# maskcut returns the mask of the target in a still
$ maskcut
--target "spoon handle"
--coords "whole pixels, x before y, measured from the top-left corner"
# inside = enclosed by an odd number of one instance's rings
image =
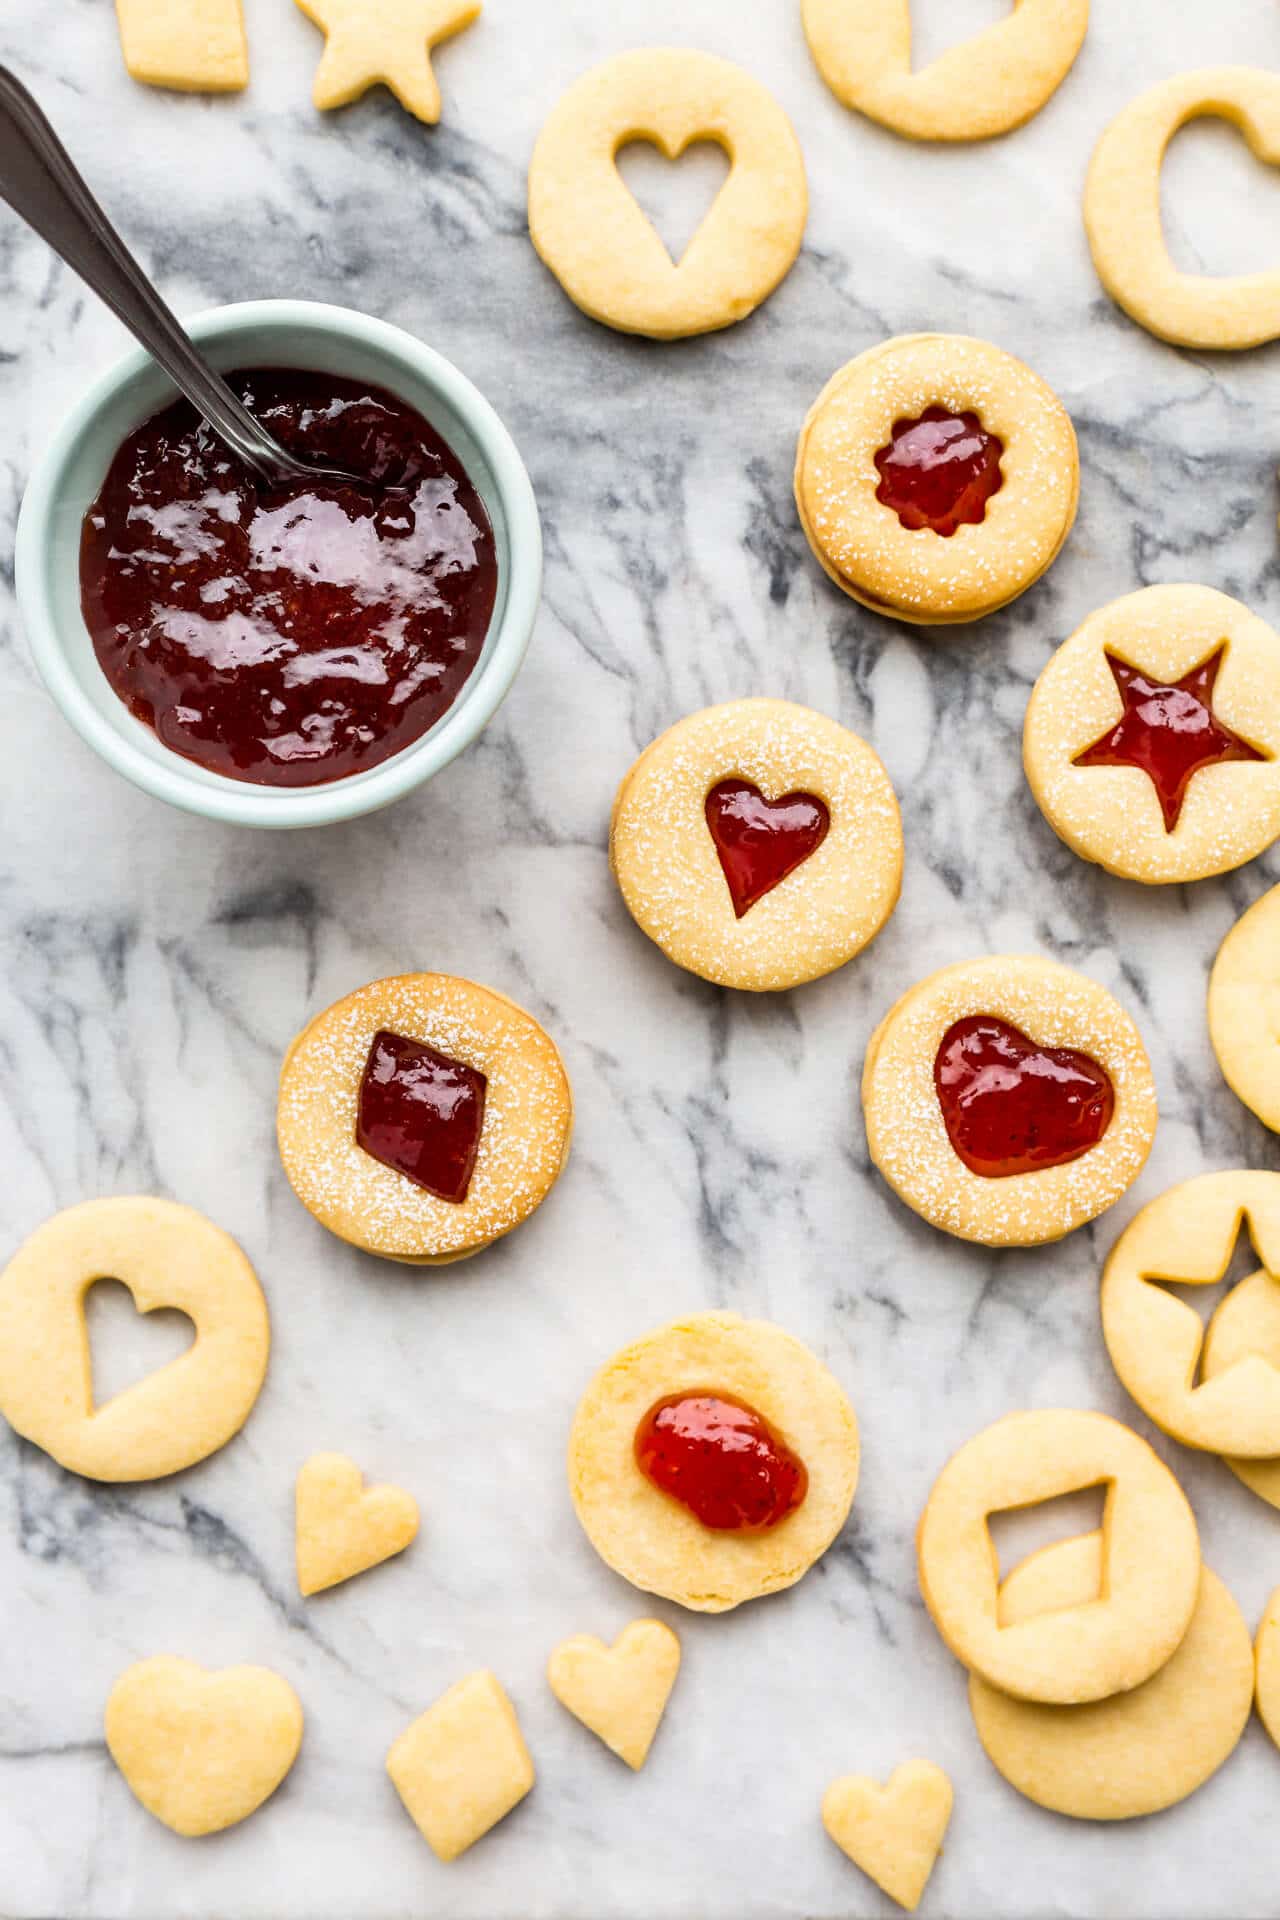
[[[282,479],[282,453],[226,383],[203,358],[120,239],[33,97],[8,69],[0,65],[0,195],[105,302],[213,428],[263,480]]]

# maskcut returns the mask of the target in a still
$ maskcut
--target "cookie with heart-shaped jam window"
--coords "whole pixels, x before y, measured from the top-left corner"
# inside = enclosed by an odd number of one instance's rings
[[[990,343],[960,335],[913,334],[882,342],[839,369],[814,402],[800,432],[793,480],[798,514],[816,559],[841,590],[873,611],[904,622],[938,626],[971,622],[1000,609],[1033,585],[1056,559],[1075,521],[1079,488],[1079,459],[1074,427],[1059,398],[1028,366]]]
[[[996,1246],[1036,1245],[1062,1237],[1111,1206],[1137,1178],[1154,1140],[1157,1112],[1151,1067],[1135,1025],[1106,988],[1056,962],[1033,956],[994,956],[951,965],[921,982],[898,1001],[872,1035],[863,1070],[862,1099],[870,1156],[899,1197],[930,1223],[961,1238]]]
[[[557,1046],[535,1019],[499,992],[448,975],[410,974],[377,981],[347,996],[314,1018],[290,1047],[281,1072],[277,1117],[278,1142],[286,1173],[299,1199],[325,1227],[358,1248],[408,1264],[436,1266],[476,1253],[526,1220],[548,1195],[568,1159],[573,1113],[570,1085]]]
[[[636,924],[677,964],[716,984],[759,992],[793,987],[835,970],[860,951],[878,934],[897,903],[904,848],[898,804],[882,762],[863,740],[824,715],[788,701],[752,698],[704,709],[675,724],[646,749],[621,783],[614,805],[610,841],[611,867]]]
[[[598,1374],[580,1401],[570,1437],[568,1467],[571,1497],[588,1538],[607,1564],[638,1587],[697,1611],[718,1612],[794,1584],[827,1549],[845,1522],[857,1484],[860,1440],[854,1410],[833,1375],[800,1341],[776,1326],[729,1313],[703,1313],[661,1328],[619,1352]]]

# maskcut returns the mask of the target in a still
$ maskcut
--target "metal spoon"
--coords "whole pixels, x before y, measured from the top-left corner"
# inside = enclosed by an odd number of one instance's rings
[[[369,485],[368,480],[336,468],[303,462],[284,449],[241,402],[222,377],[205,360],[124,245],[30,93],[7,68],[0,66],[0,195],[106,303],[231,450],[270,487],[297,482]]]

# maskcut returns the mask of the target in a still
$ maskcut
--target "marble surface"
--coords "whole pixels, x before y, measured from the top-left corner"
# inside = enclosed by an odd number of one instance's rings
[[[267,1388],[243,1436],[198,1470],[151,1487],[90,1487],[0,1433],[0,1912],[10,1920],[401,1920],[821,1920],[890,1909],[822,1836],[817,1803],[831,1776],[928,1754],[954,1775],[957,1813],[925,1910],[950,1920],[1271,1915],[1278,1756],[1256,1723],[1225,1770],[1180,1810],[1128,1829],[1072,1825],[1024,1804],[988,1767],[916,1588],[911,1531],[930,1482],[956,1443],[1013,1406],[1083,1405],[1138,1418],[1105,1359],[1095,1301],[1100,1257],[1140,1201],[1201,1168],[1277,1164],[1276,1146],[1221,1083],[1202,1018],[1206,966],[1234,916],[1280,876],[1278,856],[1220,882],[1145,893],[1081,864],[1049,832],[1023,783],[1017,747],[1026,693],[1051,649],[1093,606],[1150,581],[1201,579],[1277,618],[1275,350],[1217,359],[1166,349],[1116,314],[1093,278],[1077,210],[1090,145],[1113,112],[1151,80],[1212,61],[1280,65],[1275,0],[1101,1],[1078,69],[1038,121],[1000,144],[916,150],[838,108],[810,68],[793,1],[489,0],[483,21],[437,56],[446,120],[429,134],[381,95],[325,120],[308,103],[319,35],[286,0],[246,0],[255,77],[246,96],[215,102],[145,93],[122,74],[108,0],[0,0],[0,55],[29,79],[177,308],[287,292],[348,303],[402,323],[456,359],[503,411],[530,465],[546,521],[546,600],[528,665],[485,739],[432,786],[381,818],[301,836],[242,833],[185,819],[123,785],[68,731],[33,675],[11,596],[13,518],[30,463],[73,394],[125,344],[113,320],[0,210],[0,1236],[7,1248],[56,1208],[91,1195],[155,1190],[201,1206],[243,1240],[269,1290],[276,1344]],[[549,1698],[542,1667],[556,1640],[656,1610],[599,1565],[570,1512],[561,1462],[571,1409],[590,1372],[624,1340],[680,1312],[719,1304],[774,1317],[815,1346],[851,1391],[864,1429],[864,1474],[850,1525],[821,1565],[793,1592],[720,1619],[680,1618],[686,1666],[648,1770],[631,1777]],[[527,1003],[563,1045],[580,1112],[573,1164],[537,1219],[483,1259],[422,1279],[344,1250],[295,1204],[272,1147],[273,1086],[284,1045],[306,1016],[359,982],[416,965],[479,977]],[[1032,948],[1058,955],[1114,988],[1144,1029],[1163,1106],[1158,1146],[1135,1193],[1095,1228],[1042,1253],[988,1254],[935,1234],[895,1202],[868,1164],[855,1091],[864,1041],[885,1006],[920,974],[961,955]],[[876,743],[901,794],[909,852],[901,908],[871,952],[819,986],[770,1001],[719,993],[675,971],[630,925],[606,870],[605,823],[615,781],[658,729],[702,703],[750,693],[785,694],[831,712]],[[797,424],[831,370],[887,332],[968,329],[1028,357],[1064,397],[1079,426],[1085,480],[1076,535],[1044,584],[982,627],[935,637],[877,621],[829,588],[799,534],[788,486]],[[814,196],[803,259],[762,313],[726,335],[666,348],[615,337],[580,318],[537,262],[524,232],[524,165],[539,123],[566,84],[596,57],[646,41],[687,42],[736,57],[775,88],[802,133]],[[156,1651],[273,1665],[299,1688],[309,1720],[302,1758],[278,1798],[243,1828],[198,1845],[173,1838],[135,1805],[104,1752],[100,1710],[120,1668]],[[517,1704],[541,1775],[534,1796],[463,1863],[439,1867],[407,1821],[381,1767],[390,1739],[446,1685],[476,1664],[495,1666]],[[425,1531],[403,1560],[306,1605],[292,1580],[291,1481],[303,1457],[337,1447],[421,1496]],[[1231,271],[1272,259],[1280,188],[1224,127],[1195,127],[1175,143],[1165,193],[1178,258]],[[1217,1465],[1160,1443],[1194,1498],[1207,1555],[1254,1622],[1280,1573],[1280,1521]],[[92,1314],[107,1386],[176,1349],[174,1329],[135,1326],[118,1301]],[[630,174],[686,233],[716,173],[697,158],[669,182],[655,163]],[[922,54],[997,18],[1005,0],[917,0]],[[1003,1556],[1080,1522],[1049,1512],[996,1533]]]

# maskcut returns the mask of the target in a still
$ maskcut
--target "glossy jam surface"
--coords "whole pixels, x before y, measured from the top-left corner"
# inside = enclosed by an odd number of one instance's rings
[[[358,1094],[356,1139],[361,1149],[440,1199],[458,1204],[466,1200],[482,1133],[487,1082],[485,1075],[421,1042],[383,1030],[374,1035]]]
[[[1015,1026],[993,1015],[974,1015],[954,1023],[944,1036],[935,1059],[935,1085],[949,1139],[960,1160],[975,1174],[995,1179],[1065,1164],[1085,1154],[1101,1140],[1114,1114],[1114,1086],[1104,1069],[1088,1055],[1075,1050],[1041,1048]]]
[[[275,369],[232,373],[229,383],[286,448],[369,477],[369,487],[296,484],[268,491],[228,452],[185,401],[146,420],[121,446],[83,526],[80,575],[83,612],[99,662],[114,691],[169,749],[221,774],[271,786],[305,786],[332,781],[376,765],[420,737],[451,706],[479,658],[496,597],[495,542],[486,510],[455,455],[420,415],[381,389],[329,374]]]
[[[896,512],[902,525],[912,531],[929,529],[944,537],[953,536],[961,524],[981,524],[987,503],[1003,484],[1000,462],[1004,444],[985,429],[972,411],[956,415],[939,406],[931,406],[917,419],[899,420],[892,429],[892,443],[876,452],[875,465],[881,477],[875,498]]]
[[[672,1395],[657,1402],[642,1419],[635,1435],[635,1454],[639,1468],[655,1487],[679,1501],[707,1528],[719,1531],[761,1531],[777,1525],[800,1506],[808,1490],[807,1468],[753,1408],[731,1396],[707,1390]]]
[[[1105,655],[1125,709],[1119,721],[1095,743],[1073,759],[1076,767],[1134,766],[1147,774],[1155,786],[1167,833],[1176,829],[1191,780],[1201,768],[1226,762],[1262,761],[1270,757],[1227,728],[1213,713],[1213,689],[1226,650],[1224,645],[1171,686],[1156,682],[1111,652]]]
[[[707,822],[738,919],[817,850],[829,828],[829,809],[819,797],[803,792],[793,792],[769,802],[756,786],[739,778],[720,782],[706,795],[705,810]]]

